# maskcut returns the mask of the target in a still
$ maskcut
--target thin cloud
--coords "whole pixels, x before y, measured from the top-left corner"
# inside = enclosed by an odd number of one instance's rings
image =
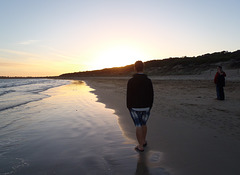
[[[2,54],[2,58],[5,57],[5,61],[7,59],[14,60],[12,59],[19,60],[26,60],[30,61],[31,60],[43,61],[47,61],[49,62],[54,61],[75,62],[79,59],[79,56],[73,55],[69,55],[62,53],[59,51],[55,49],[55,50],[52,49],[54,52],[47,54],[49,55],[44,55],[27,52],[20,51],[8,49],[1,49],[0,47],[0,54],[3,53]],[[1,54],[0,56],[0,60],[1,58]]]
[[[70,61],[74,61],[79,59],[79,55],[71,55],[64,53],[66,52],[61,51],[58,49],[57,49],[50,47],[42,46],[45,48],[51,51],[52,51],[51,54],[53,57],[51,57],[59,60]]]
[[[26,52],[19,51],[7,49],[0,49],[0,52],[3,52],[17,55],[29,57],[36,58],[41,58],[41,56],[39,55]]]
[[[14,63],[4,62],[0,62],[0,67],[23,67],[34,66],[32,65],[21,63],[16,63],[18,62]]]
[[[29,45],[34,44],[40,41],[38,40],[28,40],[26,41],[20,42],[17,44],[24,45]]]

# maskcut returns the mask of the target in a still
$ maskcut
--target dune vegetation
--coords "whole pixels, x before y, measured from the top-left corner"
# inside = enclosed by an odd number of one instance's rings
[[[201,74],[201,72],[209,70],[215,70],[217,65],[221,65],[226,69],[240,69],[240,50],[236,50],[238,51],[230,52],[224,51],[220,52],[210,53],[194,57],[178,57],[170,58],[159,60],[153,60],[145,62],[145,72],[149,75],[153,76],[164,75],[190,75]],[[59,76],[60,78],[77,77],[84,77],[107,76],[127,76],[133,74],[134,70],[133,69],[133,64],[122,67],[107,68],[100,70],[87,71],[70,73],[63,74]]]

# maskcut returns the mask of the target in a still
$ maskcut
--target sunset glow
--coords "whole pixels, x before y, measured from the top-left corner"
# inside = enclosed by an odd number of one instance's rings
[[[10,1],[1,1],[0,6],[0,21],[1,25],[0,40],[0,76],[53,76],[67,73],[123,66],[132,64],[137,60],[141,60],[146,61],[154,59],[162,59],[172,57],[195,56],[220,51],[234,51],[239,49],[240,45],[240,25],[239,21],[240,15],[239,9],[240,1],[195,1],[191,3],[188,1],[165,1],[153,0],[141,2],[136,0],[107,1],[92,1],[62,0],[64,1],[52,0],[31,1],[25,0],[12,0]]]
[[[101,51],[92,64],[93,65],[93,69],[97,69],[114,67],[118,67],[127,65],[131,64],[137,60],[143,59],[146,58],[146,55],[140,51],[126,46],[120,46],[116,47],[108,48],[106,49]]]

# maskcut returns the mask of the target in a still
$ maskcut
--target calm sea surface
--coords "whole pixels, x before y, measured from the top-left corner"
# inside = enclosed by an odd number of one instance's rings
[[[159,166],[160,154],[154,152],[146,154],[138,154],[133,149],[134,145],[127,140],[122,134],[117,122],[117,118],[113,110],[105,108],[104,104],[97,102],[97,98],[91,91],[93,90],[83,82],[78,81],[41,79],[0,79],[0,175],[19,174],[29,175],[34,174],[103,174],[168,174]]]

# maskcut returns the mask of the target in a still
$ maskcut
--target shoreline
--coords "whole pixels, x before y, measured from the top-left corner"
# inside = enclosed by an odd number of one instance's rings
[[[160,80],[152,78],[155,94],[154,105],[152,109],[150,118],[148,122],[148,135],[147,137],[149,145],[147,149],[163,152],[161,165],[174,175],[189,174],[201,175],[223,174],[236,174],[240,173],[240,169],[237,164],[240,160],[240,152],[238,148],[240,147],[240,134],[238,126],[240,120],[237,116],[240,114],[237,106],[239,106],[239,96],[237,90],[239,86],[239,82],[232,81],[228,81],[228,85],[225,89],[226,93],[226,100],[223,102],[215,100],[215,91],[214,84],[209,80]],[[114,109],[117,116],[119,125],[124,134],[132,143],[136,143],[135,134],[135,128],[127,110],[125,103],[126,87],[128,78],[116,78],[79,78],[87,83],[91,88],[96,89],[93,93],[97,95],[98,100],[106,105],[107,108]]]

